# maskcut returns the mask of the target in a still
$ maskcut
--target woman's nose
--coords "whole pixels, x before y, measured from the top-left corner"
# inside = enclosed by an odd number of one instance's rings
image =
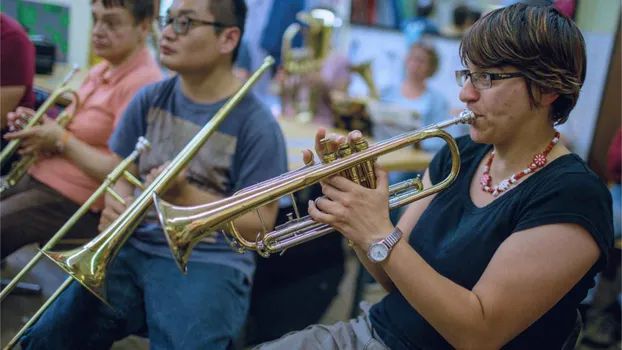
[[[466,103],[470,102],[474,102],[478,100],[480,96],[479,90],[476,89],[471,82],[471,78],[468,78],[464,83],[461,89],[459,94],[459,98],[462,102]]]

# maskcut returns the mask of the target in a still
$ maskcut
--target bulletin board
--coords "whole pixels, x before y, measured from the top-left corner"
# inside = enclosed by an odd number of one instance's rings
[[[18,21],[27,31],[30,36],[40,35],[55,45],[57,55],[56,62],[67,62],[68,54],[70,12],[69,8],[64,6],[24,0],[16,0],[14,1],[3,1],[0,10]]]

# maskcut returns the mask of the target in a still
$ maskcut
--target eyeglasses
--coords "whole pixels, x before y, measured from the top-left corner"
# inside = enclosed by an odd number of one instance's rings
[[[455,72],[455,76],[458,86],[463,87],[466,81],[470,76],[471,82],[476,89],[481,90],[491,88],[493,80],[500,80],[507,79],[524,76],[523,73],[518,72],[508,73],[499,73],[481,72],[477,72],[473,73],[468,70],[459,70]]]
[[[201,25],[220,27],[221,28],[230,27],[232,26],[217,22],[207,21],[186,17],[175,17],[163,16],[159,18],[159,27],[161,31],[166,27],[172,23],[174,32],[179,35],[184,35],[193,27]]]

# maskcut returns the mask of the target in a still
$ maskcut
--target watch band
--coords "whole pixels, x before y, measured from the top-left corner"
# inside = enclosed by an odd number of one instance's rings
[[[390,249],[396,244],[397,244],[403,235],[402,231],[397,227],[395,227],[395,230],[384,239],[381,241],[386,244],[389,249]]]

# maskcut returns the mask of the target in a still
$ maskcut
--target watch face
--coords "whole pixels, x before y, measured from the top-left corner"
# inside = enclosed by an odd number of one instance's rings
[[[388,248],[386,245],[377,243],[378,244],[372,244],[369,251],[369,257],[374,261],[381,261],[385,260],[388,255]]]

